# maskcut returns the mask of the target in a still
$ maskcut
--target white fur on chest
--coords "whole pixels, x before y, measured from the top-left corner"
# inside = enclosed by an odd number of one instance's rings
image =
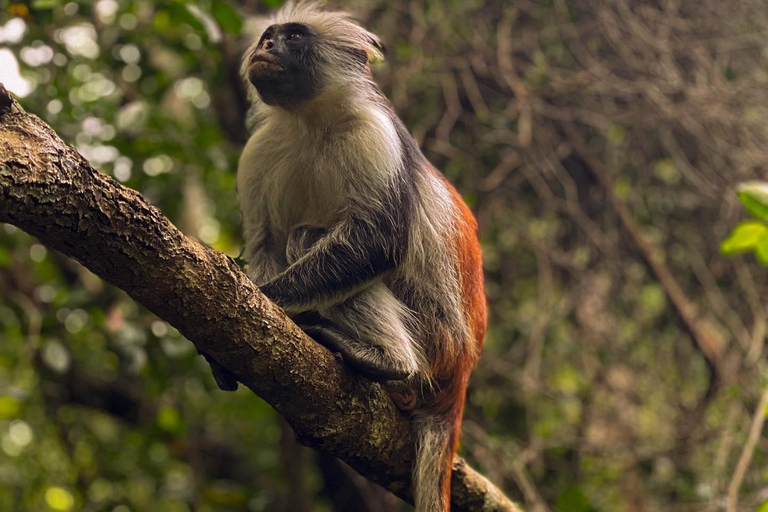
[[[238,172],[238,190],[244,217],[267,215],[270,227],[273,231],[286,233],[293,227],[300,224],[308,224],[327,227],[333,213],[338,211],[345,191],[342,182],[329,170],[340,165],[316,140],[302,140],[282,138],[279,133],[261,135],[257,132],[247,144],[240,161]]]
[[[394,127],[384,113],[374,112],[365,116],[347,118],[320,128],[287,116],[273,117],[253,135],[244,148],[238,168],[238,190],[245,226],[254,221],[266,222],[272,233],[284,236],[294,227],[301,224],[329,227],[333,224],[352,197],[386,187],[394,178],[400,163],[401,153],[399,148],[388,141],[396,140]]]

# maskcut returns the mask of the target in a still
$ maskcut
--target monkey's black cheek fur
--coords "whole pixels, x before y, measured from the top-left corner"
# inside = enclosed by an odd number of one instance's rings
[[[261,63],[257,63],[257,65],[251,68],[248,74],[248,80],[253,84],[264,103],[273,106],[290,107],[311,100],[321,91],[321,84],[319,80],[294,69],[280,70],[271,66],[265,66]]]
[[[247,75],[249,82],[253,84],[262,100],[269,105],[289,108],[312,99],[322,90],[323,83],[317,72],[318,61],[314,47],[315,35],[309,26],[295,23],[270,26],[262,36],[255,50],[247,57],[250,63]]]

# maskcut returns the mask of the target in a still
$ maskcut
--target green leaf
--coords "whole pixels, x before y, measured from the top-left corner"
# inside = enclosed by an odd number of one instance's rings
[[[737,194],[741,202],[750,213],[756,217],[763,220],[768,220],[768,183],[764,182],[753,181],[740,184],[737,188]]]
[[[756,512],[768,512],[768,500],[766,500],[762,502],[755,511]]]
[[[73,495],[67,490],[61,487],[49,487],[45,493],[45,500],[49,507],[57,511],[62,511],[62,512],[70,510],[74,506],[75,502]]]
[[[158,410],[156,420],[157,424],[163,431],[174,434],[177,434],[183,431],[183,422],[181,416],[177,410],[170,406],[163,406]]]
[[[12,418],[18,415],[21,407],[19,406],[21,405],[19,401],[13,397],[9,396],[2,396],[0,399],[0,419]]]
[[[186,23],[195,30],[199,32],[205,31],[203,25],[199,19],[193,15],[185,5],[173,3],[166,6],[166,9],[160,9],[156,12],[154,20],[154,28],[162,32],[169,32],[174,27],[180,23]]]
[[[607,135],[608,140],[614,145],[620,145],[624,141],[625,137],[625,131],[623,127],[614,123],[608,130]]]
[[[757,244],[754,250],[756,256],[759,262],[763,265],[768,266],[768,236],[763,236]]]
[[[51,9],[63,3],[59,0],[34,0],[31,4],[31,8],[35,10],[40,10]]]
[[[664,158],[657,160],[654,164],[654,175],[665,183],[668,184],[677,184],[680,180],[680,175],[673,161],[668,158]]]
[[[153,21],[153,25],[156,30],[164,32],[168,30],[170,26],[171,17],[168,11],[164,9],[158,9],[155,14]]]
[[[589,500],[579,486],[569,486],[555,502],[555,507],[563,512],[588,512],[591,508]]]
[[[736,226],[728,237],[721,244],[720,248],[722,253],[728,255],[749,250],[755,249],[762,238],[768,236],[768,225],[759,221],[745,221]]]
[[[225,1],[223,0],[214,0],[212,6],[212,15],[223,30],[229,33],[237,35],[241,32],[243,24],[243,20],[234,8]]]
[[[4,268],[9,266],[11,261],[11,255],[10,250],[4,247],[0,247],[0,268]]]

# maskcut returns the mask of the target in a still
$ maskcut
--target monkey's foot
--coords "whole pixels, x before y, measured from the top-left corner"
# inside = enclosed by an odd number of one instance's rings
[[[238,387],[238,378],[231,372],[212,358],[207,353],[200,352],[209,364],[218,387],[222,390],[227,391],[235,391]]]
[[[385,387],[393,402],[398,409],[404,411],[409,411],[414,409],[418,404],[418,397],[416,392],[413,387],[409,385],[403,380],[392,380],[385,383]]]
[[[218,387],[224,391],[236,391],[238,387],[238,381],[236,376],[231,372],[217,363],[211,365],[213,375]]]
[[[403,411],[408,411],[412,410],[416,407],[417,401],[416,394],[412,390],[404,392],[398,392],[390,391],[389,394],[393,402],[397,408]]]

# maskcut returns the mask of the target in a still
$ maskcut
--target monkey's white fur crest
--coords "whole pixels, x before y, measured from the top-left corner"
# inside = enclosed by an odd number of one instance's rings
[[[322,2],[316,1],[308,1],[300,2],[290,1],[274,17],[274,23],[297,22],[312,26],[324,40],[320,43],[326,46],[327,51],[334,53],[344,53],[339,50],[346,48],[355,48],[363,50],[367,53],[369,59],[383,59],[382,46],[378,37],[355,22],[348,13],[340,11],[331,11],[324,8]],[[337,55],[328,55],[330,59]]]

